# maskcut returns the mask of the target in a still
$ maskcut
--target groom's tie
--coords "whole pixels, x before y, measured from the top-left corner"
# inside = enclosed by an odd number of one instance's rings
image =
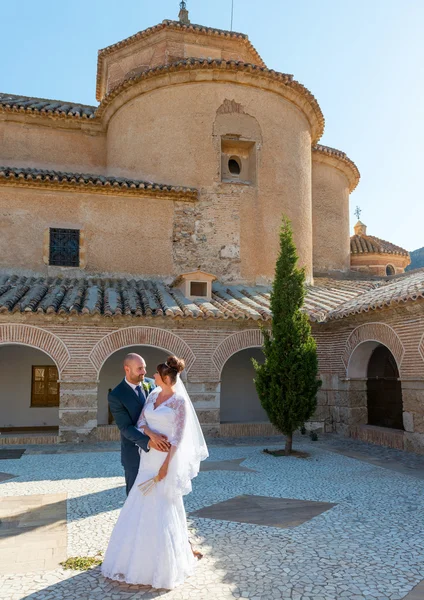
[[[141,403],[142,401],[142,404],[145,400],[144,394],[142,393],[141,386],[139,385],[137,385],[135,389],[136,392]]]

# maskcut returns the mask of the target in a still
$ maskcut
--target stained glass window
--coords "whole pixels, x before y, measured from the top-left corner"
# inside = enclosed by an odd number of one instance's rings
[[[32,366],[32,379],[31,402],[31,407],[52,407],[59,406],[59,392],[58,371],[56,366]]]
[[[50,243],[49,264],[59,266],[70,266],[79,267],[79,261],[80,231],[76,229],[64,229],[50,228]]]

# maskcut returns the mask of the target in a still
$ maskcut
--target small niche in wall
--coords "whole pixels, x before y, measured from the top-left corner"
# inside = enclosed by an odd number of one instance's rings
[[[190,284],[190,296],[193,297],[207,297],[208,295],[208,286],[207,282],[197,281],[191,281]]]
[[[256,182],[256,146],[255,142],[240,139],[238,136],[223,136],[221,139],[221,178],[222,182],[251,184]]]

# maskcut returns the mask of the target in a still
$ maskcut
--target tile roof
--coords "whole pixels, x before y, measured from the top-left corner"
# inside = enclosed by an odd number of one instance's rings
[[[198,189],[142,181],[128,178],[93,174],[86,174],[65,172],[42,169],[0,166],[0,185],[9,185],[33,187],[40,186],[52,188],[67,189],[72,188],[90,193],[102,193],[132,195],[164,195],[168,197],[197,199]]]
[[[338,280],[324,277],[320,278],[316,277],[314,280],[314,286],[308,286],[305,301],[305,308],[313,321],[321,322],[326,320],[327,314],[343,304],[361,297],[365,293],[370,292],[380,285],[381,281],[345,280]]]
[[[217,69],[255,74],[281,84],[287,88],[290,95],[299,100],[298,105],[303,108],[311,122],[314,144],[322,136],[325,124],[324,116],[316,99],[310,91],[302,84],[295,80],[291,74],[285,74],[265,67],[264,63],[258,61],[258,64],[245,63],[240,61],[215,59],[189,58],[165,65],[161,65],[136,74],[126,79],[103,98],[99,106],[92,106],[60,101],[0,93],[0,112],[18,113],[48,117],[79,119],[90,119],[99,124],[108,106],[119,93],[141,80],[157,77],[169,72],[199,69]],[[350,164],[350,159],[346,159]]]
[[[388,281],[381,282],[377,287],[364,292],[364,293],[341,304],[336,308],[328,312],[326,316],[326,320],[340,319],[352,315],[388,307],[392,307],[410,301],[415,301],[424,298],[424,268],[420,270],[409,272]]]
[[[404,256],[409,256],[408,251],[391,243],[373,236],[365,235],[353,235],[350,239],[350,246],[351,254],[374,253],[381,253],[396,254]]]
[[[44,99],[10,94],[0,93],[0,112],[10,112],[19,113],[62,116],[63,117],[71,117],[87,119],[94,119],[97,107],[86,105],[49,99]]]
[[[283,73],[255,64],[239,61],[208,58],[187,58],[167,65],[161,65],[135,74],[125,79],[107,94],[103,99],[96,112],[96,117],[102,118],[108,106],[120,93],[141,81],[157,77],[161,77],[165,74],[183,71],[214,69],[220,71],[231,72],[255,75],[279,84],[285,89],[290,100],[303,110],[310,122],[312,128],[313,144],[317,142],[324,132],[325,120],[318,102],[312,93],[302,84],[294,79],[293,75]]]
[[[360,180],[360,173],[356,165],[344,152],[334,148],[319,144],[314,145],[311,150],[318,156],[324,156],[337,161],[336,163],[346,175],[350,184],[349,188],[351,193],[355,190]]]
[[[121,48],[129,46],[135,43],[139,40],[147,37],[164,29],[196,33],[242,40],[256,56],[258,65],[265,66],[264,62],[255,48],[251,43],[247,35],[237,32],[213,28],[190,23],[186,24],[172,20],[165,20],[161,23],[141,31],[127,38],[98,51],[97,79],[96,94],[96,98],[100,101],[102,94],[101,90],[102,74],[102,67],[104,59],[107,55]]]
[[[263,286],[227,285],[216,281],[213,285],[212,301],[202,300],[192,300],[185,297],[180,289],[172,288],[160,281],[129,279],[44,277],[3,274],[0,278],[0,313],[34,313],[68,315],[140,316],[205,319],[228,319],[262,321],[271,320],[270,303],[270,287]],[[318,281],[318,285],[308,287],[305,308],[312,321],[323,321],[328,312],[371,289],[377,284],[369,282],[357,282],[323,279]]]

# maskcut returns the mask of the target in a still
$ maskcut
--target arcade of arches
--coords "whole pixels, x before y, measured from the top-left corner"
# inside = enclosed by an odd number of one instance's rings
[[[60,441],[73,441],[117,439],[117,431],[111,420],[107,404],[107,393],[123,378],[122,361],[127,352],[137,352],[145,358],[149,376],[153,375],[157,365],[171,353],[182,355],[187,362],[186,385],[207,435],[239,435],[254,431],[274,433],[258,398],[253,382],[254,372],[251,359],[263,360],[258,330],[226,331],[217,332],[177,330],[171,332],[151,327],[134,327],[111,330],[91,328],[86,333],[82,327],[79,331],[80,337],[70,342],[56,327],[52,333],[44,328],[20,325],[15,330],[3,328],[0,323],[0,430],[4,444],[10,431],[17,432],[48,430],[59,433]],[[317,410],[309,426],[327,432],[336,431],[375,442],[420,451],[424,451],[424,413],[423,409],[424,381],[418,377],[405,375],[404,345],[391,328],[382,325],[372,331],[363,326],[346,337],[344,356],[334,361],[330,336],[324,340],[318,335],[318,350],[323,386],[319,393]],[[345,363],[345,368],[330,366],[341,364]]]

